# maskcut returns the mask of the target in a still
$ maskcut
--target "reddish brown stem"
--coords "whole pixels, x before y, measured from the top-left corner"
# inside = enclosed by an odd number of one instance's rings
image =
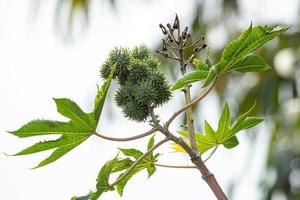
[[[228,200],[228,199],[223,191],[221,187],[215,178],[215,176],[209,171],[207,167],[202,160],[201,157],[197,157],[193,159],[192,160],[192,161],[196,166],[201,173],[202,175],[203,180],[207,183],[217,198],[219,200]]]

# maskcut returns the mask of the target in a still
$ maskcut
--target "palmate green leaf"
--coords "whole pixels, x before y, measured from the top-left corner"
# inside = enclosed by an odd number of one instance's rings
[[[53,162],[57,160],[76,147],[86,140],[89,136],[79,136],[74,137],[73,135],[73,142],[66,143],[63,145],[55,149],[50,156],[45,159],[38,164],[34,169],[44,166]]]
[[[89,135],[79,135],[74,137],[74,135],[62,135],[61,137],[55,140],[48,140],[40,142],[37,143],[13,155],[26,155],[36,153],[43,151],[46,151],[52,149],[59,148],[73,145],[80,143],[86,139]]]
[[[91,136],[95,130],[104,104],[108,89],[112,79],[112,75],[110,75],[108,79],[101,87],[95,99],[94,105],[94,109],[93,113],[86,113],[73,101],[69,99],[65,98],[54,98],[57,108],[58,112],[71,120],[68,122],[63,122],[47,120],[34,120],[26,124],[19,129],[10,133],[17,136],[21,138],[34,136],[58,134],[62,136],[56,140],[43,141],[33,145],[15,154],[16,155],[25,155],[49,150],[54,149],[51,155],[39,163],[36,168],[44,166],[53,162],[60,158],[73,149],[79,145]],[[116,70],[114,67],[112,71]],[[123,167],[125,169],[125,162]]]
[[[108,91],[113,78],[113,74],[114,74],[116,69],[116,65],[114,65],[111,70],[110,74],[108,78],[103,84],[98,91],[98,92],[94,101],[94,118],[96,122],[97,123],[98,123],[100,116],[101,113],[104,105],[107,94]]]
[[[46,120],[35,120],[28,123],[23,126],[19,129],[15,131],[9,132],[21,138],[26,137],[57,134],[61,135],[60,139],[54,140],[42,141],[31,146],[15,154],[16,155],[25,155],[49,150],[54,149],[51,155],[39,163],[35,168],[38,168],[44,166],[53,162],[60,158],[83,142],[92,134],[95,127],[94,119],[88,114],[83,112],[79,106],[74,102],[68,99],[54,99],[56,103],[58,112],[67,117],[70,118],[70,122],[62,122]]]
[[[58,99],[54,98],[54,100],[56,103],[58,112],[64,116],[68,118],[77,122],[91,131],[94,131],[96,128],[96,123],[94,119],[88,114],[82,111],[80,107],[73,101],[69,99],[65,98],[62,98]]]
[[[263,119],[250,116],[250,115],[253,110],[255,106],[255,104],[245,113],[240,116],[231,127],[230,118],[230,112],[229,107],[226,102],[221,115],[218,124],[218,128],[216,132],[206,120],[204,126],[205,134],[197,133],[196,136],[197,145],[200,153],[204,153],[209,149],[221,144],[227,148],[233,148],[239,144],[236,134],[240,131],[251,128],[251,127],[255,126],[263,121]],[[177,132],[185,137],[189,137],[189,134],[185,131],[179,131]]]
[[[86,134],[78,135],[74,135],[74,133],[70,134],[65,134],[56,140],[53,140],[43,141],[35,144],[15,154],[15,156],[20,155],[26,155],[36,153],[53,149],[55,149],[51,155],[42,161],[35,167],[33,169],[41,167],[51,163],[55,161],[64,155],[83,142],[91,135],[86,132]]]
[[[281,26],[270,27],[268,26],[260,26],[252,27],[252,23],[251,26],[236,39],[228,44],[225,48],[222,55],[220,62],[215,65],[211,68],[209,73],[204,83],[204,87],[208,86],[220,73],[224,73],[233,70],[234,66],[252,52],[270,40],[281,34],[289,29],[289,27]]]
[[[171,91],[174,91],[182,88],[188,85],[189,84],[193,83],[197,81],[205,79],[207,76],[209,71],[207,70],[200,70],[192,72],[191,72],[183,76],[173,84],[170,88]]]
[[[90,134],[90,131],[79,123],[74,121],[64,122],[55,121],[47,120],[34,120],[24,125],[19,129],[18,130],[9,132],[10,133],[21,138],[28,137],[44,135],[60,134],[67,135],[86,135]]]

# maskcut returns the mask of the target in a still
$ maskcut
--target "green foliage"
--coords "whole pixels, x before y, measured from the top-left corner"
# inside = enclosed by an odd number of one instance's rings
[[[150,113],[150,109],[161,105],[167,102],[171,98],[171,93],[169,90],[169,86],[164,76],[158,70],[159,63],[158,59],[154,57],[150,50],[146,46],[143,45],[136,47],[131,51],[124,49],[120,49],[116,48],[110,55],[108,60],[106,61],[101,70],[101,74],[103,78],[107,78],[106,73],[110,72],[113,61],[115,61],[116,69],[115,78],[119,80],[120,87],[117,92],[114,99],[117,105],[121,107],[125,117],[138,122],[142,122],[146,121]],[[123,63],[116,58],[122,58],[126,57],[126,62]],[[129,62],[127,62],[127,58],[129,58]],[[110,63],[108,67],[107,63]]]
[[[148,174],[148,178],[153,175],[153,174],[156,170],[156,168],[154,164],[159,154],[153,155],[153,153],[152,153],[149,155],[134,168],[131,173],[130,173],[123,179],[117,185],[117,190],[120,196],[122,196],[124,188],[129,180],[136,174],[144,169],[147,169]],[[143,155],[144,154],[140,151],[135,149],[120,149],[123,154],[132,158],[137,159]],[[154,137],[155,136],[151,137],[148,143],[148,150],[153,146],[154,142]],[[123,174],[120,174],[119,178],[122,177]]]
[[[36,153],[49,150],[54,149],[51,155],[39,163],[35,168],[41,167],[51,163],[57,160],[89,138],[94,132],[96,128],[105,100],[106,96],[114,72],[114,68],[107,81],[102,85],[95,99],[94,108],[94,112],[90,113],[86,113],[73,101],[69,99],[64,98],[58,99],[54,98],[57,107],[57,111],[64,116],[71,120],[67,122],[52,121],[48,120],[34,120],[26,124],[19,129],[10,133],[17,136],[21,138],[28,137],[46,135],[52,135],[54,134],[61,135],[58,139],[54,140],[48,140],[37,143],[15,154],[16,155],[24,155]]]
[[[98,123],[100,117],[104,104],[109,88],[113,78],[113,74],[115,73],[116,69],[116,65],[114,65],[110,74],[106,81],[105,81],[98,91],[98,92],[94,101],[94,112],[93,110],[94,116],[94,120],[95,118],[96,123]]]
[[[19,129],[10,133],[20,137],[27,137],[44,135],[57,134],[63,135],[59,139],[55,140],[49,140],[40,142],[17,153],[14,155],[25,155],[39,152],[54,149],[51,155],[39,163],[35,168],[41,167],[45,165],[49,164],[55,161],[73,149],[87,139],[92,133],[96,127],[94,120],[89,114],[83,112],[78,105],[74,102],[68,99],[54,99],[56,103],[58,111],[64,116],[68,117],[71,120],[68,122],[61,122],[45,120],[35,120],[28,123],[23,126]]]
[[[251,127],[255,126],[263,121],[263,119],[250,116],[255,106],[254,104],[247,112],[243,114],[231,125],[230,114],[229,108],[227,102],[223,109],[222,114],[220,118],[218,124],[218,128],[216,132],[207,121],[205,121],[204,128],[205,134],[197,133],[196,136],[197,145],[199,149],[200,153],[204,153],[211,148],[216,146],[222,144],[227,148],[232,148],[239,144],[239,143],[235,135],[240,131],[251,128]],[[188,133],[185,131],[179,131],[180,134],[188,138]]]
[[[124,188],[128,182],[134,175],[143,170],[147,168],[148,176],[149,178],[156,170],[154,163],[157,161],[158,154],[153,155],[153,152],[149,155],[145,157],[142,161],[138,163],[134,169],[127,174],[127,170],[133,165],[134,161],[138,159],[143,155],[142,151],[133,148],[127,149],[119,148],[120,152],[127,158],[118,158],[118,156],[104,164],[101,169],[98,175],[96,187],[96,192],[91,192],[87,195],[79,197],[72,197],[72,200],[95,200],[99,198],[104,192],[113,191],[116,189],[119,195],[122,196]],[[117,172],[121,172],[118,177],[116,185],[109,184],[110,175],[114,173],[119,173]],[[148,150],[153,146],[154,142],[154,134],[150,139],[147,146]]]
[[[206,70],[196,70],[198,71],[191,72],[183,76],[178,80],[171,86],[170,90],[173,91],[183,88],[188,85],[192,83],[196,82],[200,80],[204,80],[207,76],[209,72]]]
[[[210,70],[210,72],[205,81],[204,86],[206,86],[212,82],[215,78],[217,76],[221,73],[225,73],[229,71],[234,70],[236,64],[243,59],[252,52],[270,40],[281,34],[289,29],[289,27],[277,26],[273,27],[265,26],[258,26],[253,28],[251,23],[251,26],[236,39],[228,44],[225,48],[222,55],[220,62],[213,66]],[[253,61],[256,63],[261,62],[262,58],[256,57],[247,61]],[[247,71],[252,71],[250,66]],[[261,61],[257,61],[258,58]],[[255,72],[257,68],[254,68]]]
[[[71,200],[96,200],[105,192],[114,190],[114,187],[111,187],[109,183],[109,179],[110,175],[113,171],[114,168],[118,168],[119,163],[122,163],[122,160],[118,159],[120,158],[115,157],[115,158],[109,161],[103,165],[98,174],[96,187],[96,191],[95,192],[91,192],[87,195],[79,197],[72,197]]]
[[[57,111],[64,116],[76,122],[81,126],[82,126],[91,131],[94,131],[96,127],[96,124],[94,118],[90,115],[86,113],[84,113],[81,109],[76,103],[69,99],[63,98],[59,99],[55,99],[54,97],[54,100],[57,106]]]
[[[232,70],[234,70],[240,72],[260,72],[265,71],[271,69],[271,67],[267,64],[265,60],[259,56],[255,55],[248,55],[250,56],[246,56],[246,57],[235,64],[233,65]]]
[[[248,55],[252,52],[270,40],[281,34],[289,29],[289,27],[276,26],[276,27],[263,26],[259,26],[252,28],[252,23],[251,26],[236,39],[228,44],[225,48],[222,55],[221,59],[218,63],[211,67],[210,59],[209,61],[207,58],[206,62],[202,62],[196,58],[193,63],[197,70],[194,72],[189,73],[185,75],[175,82],[170,89],[173,91],[185,87],[185,86],[194,82],[199,81],[204,79],[204,87],[209,85],[215,78],[221,74],[227,73],[231,71],[246,72],[259,72],[271,69],[264,59],[258,56],[254,55]]]

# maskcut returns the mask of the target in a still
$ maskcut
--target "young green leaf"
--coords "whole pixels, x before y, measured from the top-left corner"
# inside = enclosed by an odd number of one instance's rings
[[[189,84],[194,83],[194,82],[202,80],[206,78],[208,74],[208,71],[206,70],[199,70],[197,71],[191,72],[185,75],[175,82],[170,88],[171,91],[174,91],[182,88],[188,85]]]
[[[230,112],[229,107],[227,103],[225,103],[225,105],[223,109],[222,114],[219,120],[218,127],[218,129],[216,133],[216,138],[223,138],[223,137],[230,128]]]
[[[112,171],[118,163],[118,159],[116,156],[115,158],[107,162],[101,169],[98,175],[97,182],[96,186],[97,190],[98,193],[102,193],[99,196],[104,192],[107,191],[114,189],[109,185],[109,178]]]
[[[233,148],[239,144],[239,142],[236,136],[234,136],[229,139],[224,143],[223,142],[224,147],[229,148],[227,149]]]
[[[251,23],[251,26],[236,39],[228,44],[225,48],[222,55],[220,62],[211,68],[209,73],[205,81],[203,86],[206,87],[221,73],[229,71],[233,69],[236,63],[237,63],[247,56],[247,55],[255,50],[270,40],[281,34],[289,29],[289,27],[281,26],[270,27],[268,26],[258,26],[253,28]]]
[[[148,142],[147,149],[148,150],[153,147],[155,141],[154,136],[155,138],[155,134],[152,136],[151,137]]]
[[[159,155],[160,154],[153,155],[153,151],[152,153],[144,158],[134,169],[116,185],[119,195],[122,196],[123,192],[123,190],[129,180],[136,174],[144,169],[147,169],[148,174],[148,178],[153,175],[156,170],[155,164],[156,160]],[[143,155],[143,154],[140,150],[132,149],[120,149],[120,150],[124,155],[132,157],[136,159],[137,159]],[[153,146],[155,141],[154,140],[155,135],[154,135],[149,139],[147,147],[148,150]],[[122,177],[123,174],[120,174],[119,178]]]
[[[134,149],[133,148],[127,149],[119,148],[119,149],[124,155],[135,158],[136,159],[137,159],[143,155],[143,154],[140,150]]]
[[[217,145],[216,140],[213,138],[206,135],[200,133],[196,133],[196,140],[199,152],[202,154],[204,153],[211,148]],[[178,131],[179,134],[187,138],[189,137],[189,135],[187,131]]]
[[[153,174],[156,170],[154,163],[156,162],[156,160],[152,158],[154,157],[149,155],[141,162],[125,177],[116,185],[117,191],[121,197],[123,194],[123,192],[124,188],[130,179],[136,174],[141,171],[145,169],[147,169],[148,174],[148,178],[153,175]],[[124,174],[120,174],[118,178],[121,178],[123,175]]]
[[[116,70],[116,65],[113,65],[109,76],[100,88],[101,89],[99,89],[94,101],[94,118],[96,122],[97,124],[98,122],[100,117],[105,101],[107,94],[108,91],[113,78],[113,76]]]
[[[148,178],[149,178],[156,172],[156,168],[154,164],[155,163],[148,165],[147,168]]]
[[[145,168],[144,165],[140,164],[139,165],[135,167],[135,169],[130,172],[132,173],[130,173],[117,184],[116,186],[118,194],[121,196],[123,195],[123,192],[124,188],[130,179],[136,174],[141,171]],[[122,177],[123,175],[124,174],[120,174],[118,178]]]
[[[194,59],[192,63],[197,70],[203,70],[208,71],[211,66],[211,62],[208,58],[204,61],[206,62],[203,62],[199,59]]]
[[[114,173],[122,171],[128,169],[133,163],[133,161],[129,158],[125,158],[123,159],[119,159],[117,163],[118,164],[114,166],[111,172],[112,173]]]
[[[109,179],[111,174],[119,172],[128,169],[133,163],[133,161],[128,158],[122,159],[115,157],[115,158],[109,161],[102,166],[98,175],[96,188],[97,188],[95,192],[91,192],[88,194],[84,196],[78,197],[72,197],[72,199],[70,200],[95,200],[99,198],[104,192],[112,191],[115,189],[109,183]]]
[[[234,70],[240,72],[260,72],[265,71],[271,69],[271,68],[262,57],[254,55],[249,55],[242,60],[238,62],[234,65],[232,67],[230,70]]]
[[[109,161],[103,165],[98,174],[96,186],[96,190],[95,192],[91,192],[87,195],[79,197],[72,197],[72,199],[70,200],[96,200],[105,192],[114,190],[114,187],[111,187],[109,183],[109,177],[115,167],[118,166],[119,159],[116,156],[115,158]]]
[[[206,120],[204,129],[206,134],[197,133],[196,136],[197,145],[200,153],[204,153],[211,148],[220,144],[223,144],[227,148],[233,148],[239,144],[237,137],[235,136],[239,131],[243,130],[248,129],[262,122],[264,120],[259,118],[249,116],[252,110],[253,110],[255,105],[250,108],[247,112],[240,116],[232,126],[230,122],[230,114],[229,107],[227,103],[225,103],[218,125],[218,130],[214,131],[210,125]],[[185,137],[189,137],[188,132],[184,131],[177,132]]]
[[[70,199],[72,200],[90,200],[90,198],[92,194],[93,193],[89,193],[89,194],[83,196],[77,197],[75,196]]]
[[[95,192],[91,192],[87,195],[79,197],[72,197],[72,200],[96,200],[105,192],[114,190],[116,186],[116,188],[119,195],[122,196],[124,188],[128,182],[134,175],[143,170],[147,168],[148,175],[148,179],[156,170],[154,163],[159,155],[159,154],[153,155],[153,152],[136,165],[131,172],[127,174],[126,171],[122,173],[118,176],[118,180],[115,187],[109,183],[109,178],[111,174],[127,170],[133,165],[134,161],[129,158],[139,159],[143,154],[140,150],[134,149],[127,149],[119,148],[122,154],[129,157],[123,159],[115,158],[107,162],[101,169],[98,175],[96,188],[97,188]],[[147,149],[151,148],[154,144],[154,134],[149,140]],[[125,172],[127,176],[123,176]]]
[[[154,164],[156,162],[156,158],[160,155],[159,154],[153,155],[153,153],[152,153],[147,157],[145,158],[146,162],[147,160],[149,164],[147,166],[148,178],[149,178],[153,175],[156,170],[156,168]],[[147,150],[151,149],[153,146],[155,141],[154,136],[155,138],[155,133],[149,140],[147,147]]]

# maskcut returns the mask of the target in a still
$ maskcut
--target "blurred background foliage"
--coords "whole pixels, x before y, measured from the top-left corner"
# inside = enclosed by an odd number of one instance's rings
[[[261,188],[265,200],[278,199],[277,196],[284,197],[279,199],[300,200],[300,84],[300,8],[295,7],[297,15],[290,31],[286,34],[276,39],[259,49],[258,54],[265,58],[270,65],[274,67],[274,70],[259,74],[249,73],[244,75],[232,73],[220,80],[216,88],[217,93],[222,101],[226,98],[226,100],[236,105],[236,111],[241,112],[248,108],[257,100],[257,107],[256,114],[266,116],[266,121],[268,128],[272,132],[268,146],[268,158],[266,163],[266,172],[261,179]],[[194,16],[190,20],[190,30],[194,38],[202,35],[209,37],[214,32],[223,31],[220,37],[224,40],[220,48],[213,48],[209,50],[211,57],[219,59],[224,45],[238,35],[242,30],[238,23],[240,18],[242,18],[245,11],[241,9],[239,0],[222,0],[216,1],[215,8],[211,9],[209,1],[196,1],[197,5],[194,9]],[[89,15],[91,8],[91,0],[56,0],[55,23],[55,29],[64,37],[72,38],[75,30],[75,23],[80,24],[79,30],[84,31],[88,28],[89,20]],[[177,74],[170,65],[175,63],[164,63],[164,68],[174,81],[177,77]],[[32,7],[35,13],[37,13],[42,0],[32,0]],[[101,0],[111,2],[112,9],[116,6],[118,2],[114,0]],[[255,141],[255,134],[249,136],[249,140]],[[228,96],[227,90],[231,90],[235,95]],[[233,191],[237,183],[232,183],[230,190]],[[272,23],[277,24],[283,24],[280,20]],[[272,25],[267,20],[262,22]],[[97,12],[101,12],[101,8],[98,8]],[[160,41],[156,41],[159,48]]]

